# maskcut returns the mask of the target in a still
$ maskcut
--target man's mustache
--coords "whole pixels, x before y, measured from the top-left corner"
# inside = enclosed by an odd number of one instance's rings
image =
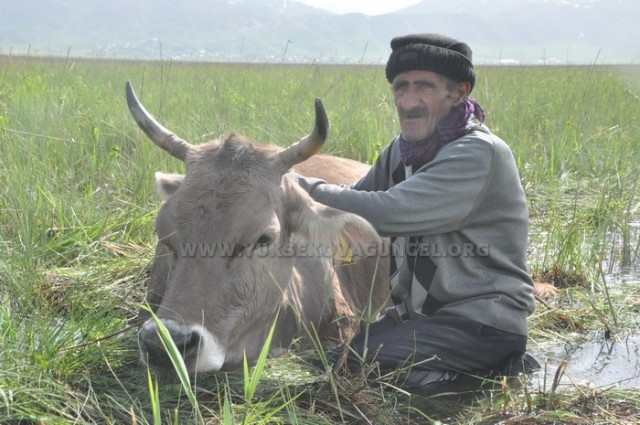
[[[417,107],[407,111],[401,111],[400,114],[401,118],[410,119],[420,118],[424,118],[428,116],[428,112],[425,108],[419,107]]]

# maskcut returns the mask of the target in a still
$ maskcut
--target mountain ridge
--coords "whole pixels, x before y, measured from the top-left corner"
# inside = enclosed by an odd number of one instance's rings
[[[389,52],[389,41],[394,36],[412,32],[441,32],[466,41],[473,47],[475,63],[640,63],[640,37],[635,33],[636,17],[640,15],[640,2],[633,0],[426,0],[389,14],[370,16],[355,13],[338,15],[291,0],[104,0],[100,5],[82,0],[0,0],[3,12],[0,16],[0,52],[48,54],[114,58],[196,60],[274,62],[383,63]]]

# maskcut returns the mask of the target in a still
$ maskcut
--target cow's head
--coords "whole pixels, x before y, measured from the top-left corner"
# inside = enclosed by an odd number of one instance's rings
[[[185,175],[156,173],[157,189],[164,201],[155,220],[158,241],[156,257],[151,272],[148,299],[183,355],[187,366],[191,371],[216,371],[240,367],[245,354],[250,361],[256,358],[279,310],[290,301],[289,285],[295,278],[294,261],[312,261],[311,268],[327,263],[327,258],[300,259],[294,248],[297,239],[311,243],[311,257],[337,247],[346,235],[364,239],[377,239],[377,234],[364,219],[315,203],[286,173],[295,164],[308,158],[320,149],[327,135],[328,122],[322,103],[317,99],[315,126],[310,134],[286,149],[262,146],[235,135],[196,146],[184,141],[158,123],[141,105],[127,81],[126,92],[129,108],[138,125],[154,143],[185,163]],[[170,366],[169,360],[158,338],[156,323],[151,318],[143,324],[138,336],[142,359],[154,366]],[[308,285],[321,284],[324,276],[316,276]]]

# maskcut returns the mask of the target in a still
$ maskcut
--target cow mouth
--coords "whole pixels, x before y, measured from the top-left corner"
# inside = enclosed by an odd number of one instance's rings
[[[205,329],[198,325],[186,326],[170,319],[160,319],[160,323],[164,326],[190,372],[219,371],[224,363],[224,351],[209,332]],[[161,338],[157,323],[151,318],[141,328],[138,337],[138,342],[142,361],[149,366],[158,369],[171,369],[175,367],[167,348]]]

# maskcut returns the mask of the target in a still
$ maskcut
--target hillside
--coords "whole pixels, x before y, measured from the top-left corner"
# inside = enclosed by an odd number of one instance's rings
[[[640,2],[633,0],[426,0],[411,7],[387,15],[369,16],[358,14],[335,15],[291,0],[106,0],[89,2],[82,0],[0,0],[0,52],[50,54],[118,58],[166,58],[196,60],[295,62],[379,63],[387,59],[389,38],[399,34],[413,32],[438,31],[467,40],[473,46],[477,63],[511,62],[536,63],[606,63],[615,62],[636,63],[640,62],[640,39],[635,28],[640,11]]]

